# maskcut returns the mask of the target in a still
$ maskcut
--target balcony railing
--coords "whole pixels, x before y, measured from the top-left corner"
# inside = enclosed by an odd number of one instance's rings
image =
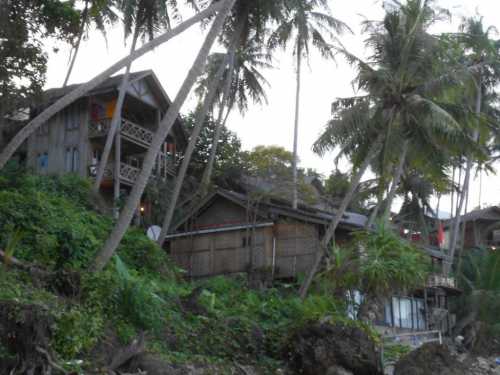
[[[141,169],[133,166],[127,163],[121,162],[120,165],[120,181],[126,184],[133,185],[136,181],[140,173]],[[108,180],[113,179],[115,170],[114,163],[108,163],[105,169],[103,179]],[[90,176],[94,178],[97,173],[98,165],[90,165],[89,170]],[[158,176],[157,169],[154,167],[151,177],[156,179]],[[175,175],[175,171],[170,167],[168,170],[170,174]],[[164,175],[160,177],[164,177]]]
[[[141,126],[134,123],[128,120],[122,119],[120,130],[120,134],[125,138],[135,143],[148,148],[151,144],[154,136],[154,132]],[[108,134],[111,127],[111,119],[106,118],[98,120],[94,121],[91,121],[89,127],[89,137],[91,138],[102,137]]]
[[[455,289],[457,288],[457,284],[455,278],[442,275],[438,274],[432,274],[428,277],[427,281],[427,285],[426,286],[430,288],[437,287],[441,287]]]

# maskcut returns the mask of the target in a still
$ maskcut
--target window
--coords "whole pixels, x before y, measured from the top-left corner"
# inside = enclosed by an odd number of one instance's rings
[[[415,330],[425,330],[425,317],[424,302],[422,299],[412,298],[405,298],[393,297],[392,299],[387,301],[385,307],[385,323],[390,326],[399,328],[403,328]]]
[[[75,147],[69,147],[71,148],[66,148],[65,155],[65,168],[66,172],[77,172],[79,168],[79,152],[77,148]]]
[[[78,107],[70,107],[63,112],[63,120],[65,128],[68,131],[77,130],[79,127],[78,115],[79,115],[78,111]]]
[[[41,172],[46,172],[48,168],[48,154],[46,151],[45,153],[41,153],[37,155],[37,170]]]

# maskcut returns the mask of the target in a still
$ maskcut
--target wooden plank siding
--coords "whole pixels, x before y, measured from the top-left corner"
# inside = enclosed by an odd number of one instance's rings
[[[319,235],[317,227],[311,224],[297,222],[295,223],[280,223],[275,225],[274,232],[276,239],[276,264],[275,275],[279,278],[286,278],[295,277],[300,273],[306,272],[313,265],[316,254],[319,249]]]
[[[272,258],[272,228],[257,228],[253,236],[251,236],[252,231],[243,230],[205,234],[173,239],[170,244],[170,253],[173,260],[186,271],[189,277],[202,277],[243,272],[247,272],[251,265],[255,270],[271,266]],[[249,234],[251,237],[250,246],[246,246]],[[253,253],[253,263],[250,262],[250,253]],[[253,250],[249,247],[253,245]]]

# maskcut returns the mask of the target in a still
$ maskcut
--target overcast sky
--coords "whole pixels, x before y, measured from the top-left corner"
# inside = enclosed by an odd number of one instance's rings
[[[312,153],[311,146],[329,118],[331,102],[337,97],[351,96],[355,93],[351,84],[355,72],[340,58],[337,62],[323,60],[318,54],[313,53],[309,62],[303,69],[303,75],[300,122],[299,154],[302,168],[315,168],[319,173],[328,174],[333,168],[333,154],[321,158]],[[267,91],[269,103],[263,106],[253,106],[243,117],[234,111],[227,125],[241,137],[244,149],[250,149],[257,145],[279,145],[292,150],[295,85],[295,65],[290,51],[277,54],[274,69],[264,72],[269,84]],[[156,73],[171,99],[175,96],[187,73],[203,40],[203,32],[196,26],[133,63],[132,71],[151,69]],[[83,42],[70,83],[77,83],[89,80],[127,53],[128,47],[124,44],[121,26],[117,25],[107,35],[107,45],[100,33],[92,32],[87,41]],[[344,45],[359,57],[367,56],[363,44],[364,38],[360,31],[360,23],[365,19],[383,19],[382,1],[373,0],[331,0],[331,8],[334,16],[347,23],[354,30],[354,35],[346,35],[341,38]],[[496,25],[500,30],[500,2],[496,0],[441,0],[437,3],[453,12],[452,22],[442,22],[435,31],[455,31],[462,16],[470,16],[478,12],[483,15],[485,25]],[[50,52],[48,71],[47,88],[62,86],[67,68],[69,47],[60,44],[58,53]],[[482,186],[482,205],[500,203],[500,176],[484,176]],[[472,185],[470,207],[478,206],[480,185],[477,178]],[[181,111],[185,113],[193,107],[194,101],[193,96]],[[442,200],[441,206],[443,210],[449,210],[450,198]]]

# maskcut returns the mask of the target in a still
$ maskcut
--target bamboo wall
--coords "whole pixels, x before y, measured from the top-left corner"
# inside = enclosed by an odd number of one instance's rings
[[[251,268],[260,270],[265,269],[272,270],[274,261],[274,273],[276,278],[290,278],[306,272],[312,265],[319,247],[319,240],[317,226],[299,223],[280,223],[270,227],[255,229],[254,236],[251,235],[252,231],[243,230],[196,235],[173,239],[170,244],[171,257],[181,268],[185,269],[189,277],[204,277],[223,274],[246,272]],[[251,237],[250,243],[245,239]],[[273,258],[273,243],[275,252]],[[253,253],[252,262],[250,260]]]

